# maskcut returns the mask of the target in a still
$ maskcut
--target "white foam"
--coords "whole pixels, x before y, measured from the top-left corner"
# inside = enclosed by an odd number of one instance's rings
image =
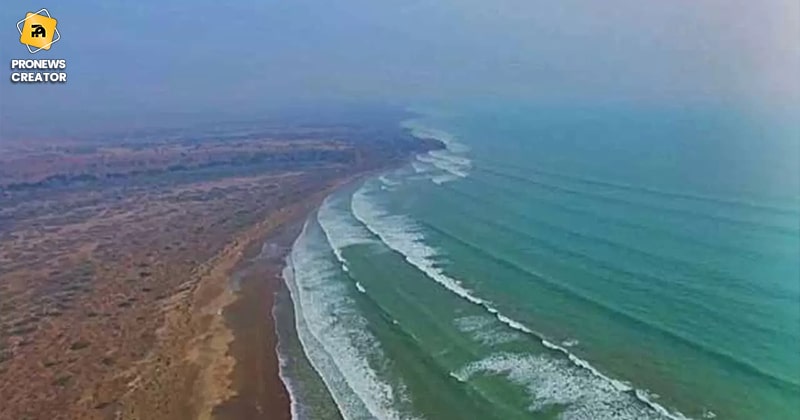
[[[428,176],[428,179],[438,185],[460,179],[467,176],[467,172],[462,172],[457,168],[448,169],[446,165],[438,164],[436,160],[431,157],[430,152],[426,154],[417,155],[415,160],[411,164],[417,174],[424,174]]]
[[[465,153],[469,151],[469,147],[457,141],[456,137],[452,134],[443,130],[438,129],[427,126],[421,119],[411,119],[401,123],[401,127],[408,129],[414,137],[421,139],[431,139],[440,141],[446,145],[448,149],[450,149],[457,153]]]
[[[279,334],[276,350],[279,363],[279,376],[289,396],[290,404],[290,412],[292,420],[306,420],[306,416],[303,415],[297,394],[295,381],[287,372],[289,361],[282,348],[282,342]],[[292,271],[287,260],[287,264],[282,271],[283,277],[287,283],[294,280],[287,280],[287,276],[292,276]],[[272,315],[274,320],[278,318],[278,304],[273,305]]]
[[[437,185],[467,177],[472,167],[472,162],[467,155],[470,149],[465,145],[457,141],[456,137],[450,133],[425,126],[420,120],[407,120],[400,125],[409,130],[413,136],[422,139],[432,139],[440,141],[445,145],[445,149],[431,151],[417,156],[417,161],[411,163],[417,173],[430,172],[433,168],[438,169],[439,174],[433,174],[430,179]],[[429,166],[423,166],[416,162],[427,164]]]
[[[566,355],[570,361],[574,364],[587,370],[597,377],[603,379],[620,391],[630,391],[634,389],[630,385],[618,380],[609,377],[603,374],[586,361],[569,352],[566,348],[555,344],[543,338],[541,342],[544,346],[553,350],[556,350]]]
[[[445,174],[443,175],[435,175],[430,178],[431,181],[435,184],[439,185],[457,180],[461,177],[449,174]]]
[[[530,410],[538,411],[555,404],[566,407],[559,417],[566,419],[655,419],[662,417],[647,407],[636,402],[631,395],[614,388],[608,383],[575,366],[564,360],[543,354],[496,353],[478,361],[467,364],[453,374],[464,381],[480,375],[498,375],[506,377],[510,382],[526,388],[531,398]]]
[[[464,168],[471,168],[472,162],[470,159],[464,156],[458,155],[453,151],[449,149],[444,150],[435,150],[428,152],[431,156],[442,161],[445,161],[454,166]]]
[[[494,320],[490,317],[477,315],[472,315],[470,316],[466,316],[454,319],[454,323],[459,330],[463,332],[472,332],[484,329],[490,327],[493,323]]]
[[[458,376],[454,373],[453,372],[449,372],[449,376],[450,376],[460,382],[466,382],[466,379]]]
[[[401,215],[390,215],[375,205],[367,195],[366,184],[353,194],[351,204],[353,215],[369,230],[390,248],[404,256],[405,260],[433,279],[461,297],[477,304],[484,304],[483,300],[475,297],[457,281],[447,276],[441,269],[436,266],[434,258],[439,254],[435,249],[425,244],[423,235],[420,228],[408,217]]]
[[[362,293],[366,293],[366,289],[357,281],[356,280],[355,285],[358,291]]]
[[[497,317],[500,321],[514,329],[524,332],[528,334],[534,334],[534,332],[522,324],[503,315],[495,311]]]
[[[417,160],[411,162],[411,165],[414,170],[416,174],[423,174],[431,171],[435,168],[431,165]]]
[[[402,385],[394,386],[384,381],[368,360],[387,360],[378,342],[369,332],[367,322],[359,312],[355,303],[349,295],[346,284],[336,277],[338,267],[326,253],[323,236],[318,232],[313,235],[309,232],[309,222],[306,223],[301,234],[297,239],[287,260],[286,280],[295,309],[297,331],[305,354],[330,391],[334,401],[345,419],[377,418],[382,419],[408,419],[408,415],[399,409],[407,399]]]
[[[432,165],[442,171],[459,178],[464,178],[468,176],[468,172],[471,167],[471,164],[463,164],[449,158],[445,151],[431,151],[427,153],[417,156],[418,161]]]
[[[573,347],[579,344],[579,341],[575,339],[569,339],[561,342],[561,345],[568,348],[571,347]]]
[[[363,227],[353,224],[351,217],[346,210],[342,210],[342,206],[346,206],[341,197],[330,195],[324,199],[322,204],[317,213],[317,220],[321,227],[337,259],[340,263],[343,271],[349,272],[349,268],[347,262],[343,256],[342,251],[346,248],[354,245],[376,243],[368,231],[365,231]]]
[[[480,306],[510,328],[537,337],[545,347],[563,353],[571,363],[604,383],[617,392],[624,392],[632,390],[631,386],[621,381],[609,377],[603,374],[586,361],[569,352],[566,348],[549,342],[541,335],[523,324],[504,315],[488,301],[476,296],[459,281],[447,275],[436,263],[436,259],[439,255],[438,251],[426,243],[422,228],[412,219],[403,215],[390,214],[374,202],[371,197],[370,183],[366,183],[352,195],[351,206],[353,215],[388,247],[401,254],[409,264],[413,265],[428,277],[465,300]],[[680,413],[668,411],[666,408],[646,397],[646,392],[641,396],[637,395],[638,400],[664,416],[674,420],[688,419]],[[591,417],[574,417],[578,418],[593,418]]]
[[[523,337],[518,333],[509,331],[497,323],[495,319],[489,316],[472,315],[458,318],[454,320],[454,323],[459,330],[470,335],[476,341],[488,346],[495,346],[519,340]]]
[[[390,179],[388,175],[384,174],[384,175],[379,176],[379,180],[387,187],[391,189],[393,187],[395,187],[401,185],[401,182],[391,179]]]

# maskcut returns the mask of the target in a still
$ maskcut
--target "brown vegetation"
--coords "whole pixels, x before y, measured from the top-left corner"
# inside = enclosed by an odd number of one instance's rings
[[[334,186],[355,174],[391,163],[424,146],[404,138],[389,143],[352,141],[339,129],[336,141],[327,139],[322,129],[302,136],[293,131],[289,141],[277,136],[218,141],[131,144],[18,147],[2,155],[0,179],[0,419],[106,419],[285,418],[289,407],[285,391],[280,388],[275,357],[257,352],[275,346],[269,308],[281,258],[252,261],[266,238],[279,238],[284,249],[291,236],[291,226],[300,219]],[[249,266],[248,282],[237,293],[230,288],[230,274]],[[265,299],[236,300],[244,293],[267,294]],[[252,341],[233,347],[234,339]],[[265,323],[243,322],[250,316]]]

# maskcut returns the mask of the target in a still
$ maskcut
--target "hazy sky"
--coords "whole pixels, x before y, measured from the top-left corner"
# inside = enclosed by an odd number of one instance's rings
[[[324,0],[140,1],[132,2],[87,1],[42,3],[15,0],[5,2],[0,13],[0,59],[6,63],[0,90],[0,122],[5,133],[16,132],[47,115],[51,126],[87,126],[104,121],[146,121],[169,115],[204,114],[247,115],[287,103],[350,100],[390,101],[396,103],[505,97],[548,103],[598,103],[620,101],[662,104],[719,103],[766,107],[800,102],[800,10],[797,0],[384,0]],[[8,63],[13,58],[67,58],[68,84],[61,86],[11,85]],[[51,11],[64,38],[50,50],[31,56],[19,42],[15,22],[43,6]]]

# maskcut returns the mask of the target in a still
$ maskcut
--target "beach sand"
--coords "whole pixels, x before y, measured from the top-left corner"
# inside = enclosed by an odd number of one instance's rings
[[[213,408],[213,418],[221,420],[262,419],[278,420],[291,419],[291,399],[280,375],[280,365],[277,352],[278,340],[274,310],[276,295],[286,289],[282,273],[286,257],[307,216],[318,208],[323,199],[338,187],[353,182],[356,176],[341,181],[287,208],[281,210],[272,218],[273,226],[266,234],[251,241],[243,251],[239,263],[229,277],[229,289],[225,293],[232,293],[233,299],[222,311],[226,327],[233,337],[227,353],[234,361],[227,386],[231,396]]]
[[[223,310],[227,327],[232,331],[234,337],[229,348],[229,353],[235,361],[230,386],[235,395],[214,408],[214,418],[222,420],[255,419],[285,420],[291,418],[290,397],[280,376],[277,348],[278,342],[273,311],[276,294],[285,287],[281,274],[287,254],[294,239],[300,230],[302,221],[314,207],[300,209],[283,225],[278,227],[261,241],[254,241],[244,253],[244,257],[231,279],[235,300]]]

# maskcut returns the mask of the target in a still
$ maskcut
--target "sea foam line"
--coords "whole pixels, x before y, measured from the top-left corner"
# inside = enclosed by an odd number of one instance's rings
[[[294,381],[286,372],[289,362],[284,350],[282,350],[281,337],[277,327],[277,321],[279,317],[278,312],[278,303],[276,300],[272,310],[272,315],[276,323],[276,332],[278,340],[275,349],[279,361],[278,372],[280,379],[288,393],[290,404],[290,413],[292,420],[305,420],[305,417],[300,415],[300,408]],[[292,276],[290,265],[291,264],[290,257],[287,255],[285,265],[282,271],[282,277],[288,284],[287,276]]]
[[[602,373],[589,363],[570,352],[566,348],[547,341],[543,334],[537,333],[523,324],[504,315],[489,302],[476,296],[468,289],[462,286],[459,281],[445,274],[443,270],[435,265],[432,258],[438,255],[437,251],[425,243],[420,227],[409,218],[401,215],[391,215],[373,203],[367,193],[367,183],[366,183],[354,193],[351,200],[351,209],[353,216],[388,247],[403,256],[405,260],[433,280],[463,299],[484,309],[510,328],[536,337],[545,347],[563,354],[575,365],[586,370],[610,384],[619,391],[630,393],[638,400],[662,415],[673,420],[688,420],[686,416],[678,412],[672,412],[649,398],[645,391],[637,390],[621,381],[612,378]]]
[[[372,234],[353,220],[349,211],[349,203],[350,195],[335,193],[325,197],[317,213],[317,221],[327,242],[327,246],[331,249],[343,270],[352,281],[358,291],[365,295],[367,291],[363,285],[350,275],[350,271],[347,259],[343,256],[343,250],[348,247],[359,245],[379,244]],[[410,401],[404,384],[400,381],[393,390],[394,396],[403,401]],[[404,414],[404,419],[411,420],[410,416]],[[393,320],[393,324],[397,324],[397,320]]]
[[[387,187],[392,188],[390,187],[395,187],[402,184],[401,183],[401,182],[390,179],[387,174],[386,174],[379,176],[379,180]]]
[[[347,262],[342,253],[342,249],[353,245],[377,243],[372,237],[348,226],[347,214],[336,209],[337,205],[341,206],[343,204],[340,198],[337,198],[333,195],[329,195],[323,201],[317,213],[317,220],[328,243],[345,274],[350,272]],[[355,286],[360,292],[365,293],[365,289],[359,282],[355,281]]]
[[[499,352],[467,364],[454,372],[454,377],[465,383],[475,375],[481,374],[500,375],[505,377],[511,382],[527,389],[533,399],[528,409],[538,411],[556,405],[564,407],[558,417],[568,420],[622,419],[653,420],[663,418],[659,413],[651,409],[647,405],[636,403],[630,394],[617,391],[611,384],[593,375],[588,371],[575,366],[565,358],[556,358],[546,354]]]
[[[286,265],[283,272],[283,278],[287,285],[294,309],[295,315],[295,323],[299,340],[304,354],[312,367],[317,373],[330,393],[333,400],[339,412],[346,419],[350,418],[349,414],[352,408],[346,405],[347,396],[342,396],[337,385],[343,383],[347,386],[342,377],[333,378],[329,367],[335,368],[332,357],[309,327],[300,297],[300,288],[295,279],[296,269],[295,262],[292,255],[307,235],[309,221],[307,219],[300,234],[293,244],[292,251],[286,258]],[[290,394],[292,401],[292,408],[293,420],[299,420],[298,402],[294,395]],[[365,408],[365,416],[369,413]],[[329,373],[325,373],[326,369]]]
[[[343,284],[336,282],[330,277],[339,267],[313,248],[324,238],[315,239],[309,238],[309,218],[297,239],[287,260],[288,271],[284,274],[295,309],[295,320],[299,339],[306,357],[317,372],[330,393],[339,411],[346,420],[368,418],[397,420],[410,418],[398,410],[396,403],[404,399],[402,388],[396,388],[381,379],[367,359],[367,353],[380,359],[385,359],[379,344],[368,331],[365,320],[356,309]]]
[[[442,130],[435,129],[424,126],[420,120],[409,120],[402,123],[401,126],[409,130],[412,136],[421,139],[430,139],[440,141],[445,145],[445,149],[441,150],[435,150],[422,154],[416,156],[416,161],[433,166],[446,174],[434,175],[430,178],[435,184],[440,184],[467,177],[472,167],[472,161],[465,155],[469,150],[469,148],[456,140],[455,136]],[[417,173],[423,172],[422,167],[412,164]]]

